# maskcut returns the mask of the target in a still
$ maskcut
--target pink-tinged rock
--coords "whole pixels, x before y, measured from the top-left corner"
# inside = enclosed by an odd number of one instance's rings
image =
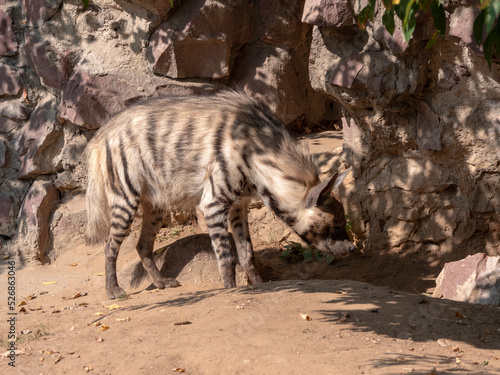
[[[300,16],[303,6],[305,0],[267,0],[259,3],[259,13],[261,20],[259,37],[265,42],[275,45],[286,46],[292,48],[301,45],[305,40],[306,34],[310,27],[306,24],[302,23]]]
[[[18,180],[3,180],[0,197],[0,235],[8,237],[14,237],[17,229],[17,218],[23,200],[30,183]]]
[[[24,45],[24,49],[28,63],[34,72],[41,78],[42,84],[58,89],[62,89],[64,83],[67,79],[72,69],[73,54],[68,50],[63,52],[53,46],[47,41],[43,42],[38,34],[31,33],[26,36],[26,40]]]
[[[110,74],[106,75],[94,75],[80,69],[72,74],[64,86],[61,104],[59,108],[59,116],[77,125],[91,129],[99,128],[114,114],[134,103],[148,98],[171,94],[189,94],[205,92],[210,88],[200,85],[185,85],[160,78],[143,76],[131,77],[119,76]]]
[[[458,84],[462,77],[466,77],[470,76],[470,73],[466,67],[446,61],[443,65],[439,71],[436,89],[439,92],[449,91]]]
[[[0,168],[4,166],[6,160],[6,156],[7,148],[4,141],[2,140],[0,140]]]
[[[6,65],[0,64],[0,96],[8,95],[12,96],[18,94],[21,88],[18,79],[17,74],[13,71]]]
[[[18,153],[21,162],[21,166],[18,172],[18,178],[32,178],[42,174],[52,173],[54,170],[53,159],[62,146],[62,131],[56,119],[57,110],[55,101],[50,97],[46,97],[35,109],[31,115],[30,119],[24,126],[19,140]]]
[[[374,39],[390,50],[393,53],[397,55],[403,54],[407,50],[408,46],[406,41],[402,30],[401,23],[397,18],[396,23],[396,27],[392,36],[389,32],[388,32],[383,24],[382,25],[381,16],[374,21],[373,28],[373,33]]]
[[[346,26],[354,24],[354,16],[351,7],[350,1],[346,0],[306,0],[304,6],[302,17],[302,22],[313,25],[331,27],[337,27]]]
[[[482,54],[482,47],[479,47],[475,41],[473,34],[473,26],[475,19],[480,12],[479,8],[473,7],[463,7],[461,8],[457,8],[450,18],[449,31],[448,35],[454,37],[460,38],[471,50],[478,54]]]
[[[30,188],[19,213],[20,224],[19,232],[23,242],[25,242],[30,246],[28,251],[24,254],[29,259],[36,259],[43,261],[49,242],[49,225],[51,215],[59,200],[59,195],[52,181],[48,180],[35,180]]]
[[[11,100],[4,100],[0,102],[0,133],[6,134],[10,132],[18,127],[20,122],[24,120],[29,120],[29,115],[31,110],[18,99],[13,99]]]
[[[253,2],[246,0],[225,0],[221,1],[211,0],[195,0],[182,4],[167,21],[161,24],[152,35],[148,52],[151,70],[155,73],[173,78],[219,78],[229,75],[230,58],[232,53],[242,47],[252,33],[253,25]]]
[[[477,253],[459,261],[446,263],[436,280],[436,288],[432,297],[451,299],[451,300],[490,305],[496,306],[500,306],[500,256],[489,256],[484,253]]]
[[[329,81],[330,84],[339,86],[347,88],[351,87],[356,77],[363,67],[363,63],[359,62],[354,56],[352,56],[344,62],[339,65],[331,74]]]
[[[28,21],[29,25],[36,26],[40,26],[47,20],[55,14],[61,4],[62,0],[23,0],[23,6],[24,12]]]
[[[259,41],[246,46],[239,58],[235,61],[233,71],[230,78],[230,84],[234,87],[242,88],[249,94],[266,102],[279,118],[286,124],[291,122],[303,115],[307,115],[307,120],[313,123],[317,120],[313,117],[323,113],[326,98],[312,90],[307,81],[307,68],[303,61],[301,51],[291,51]]]
[[[9,14],[7,14],[4,10],[0,9],[0,56],[10,56],[15,54],[18,48],[17,42],[14,31],[12,25],[12,20]]]
[[[439,117],[429,106],[429,105],[422,101],[416,101],[415,104],[417,111],[417,141],[420,149],[426,150],[439,151],[441,150],[441,137],[442,127],[439,122]]]
[[[165,16],[172,8],[171,4],[170,6],[170,1],[166,0],[129,0],[133,3],[157,15],[161,16]]]

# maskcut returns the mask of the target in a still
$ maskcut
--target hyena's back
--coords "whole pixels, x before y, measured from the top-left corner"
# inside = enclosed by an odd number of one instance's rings
[[[245,175],[255,174],[250,165],[252,156],[268,154],[279,151],[287,153],[286,163],[294,163],[300,176],[293,176],[289,178],[309,179],[312,185],[317,177],[316,168],[291,139],[288,133],[275,120],[267,108],[243,94],[230,91],[220,94],[202,97],[191,97],[177,96],[153,100],[126,110],[116,116],[98,131],[87,147],[88,173],[88,239],[93,242],[106,240],[111,223],[109,209],[114,206],[125,207],[124,216],[131,212],[138,202],[149,201],[153,207],[164,208],[175,206],[183,209],[195,207],[201,200],[206,179],[210,179],[216,169],[225,181],[211,181],[212,184],[218,184],[230,194],[234,187],[242,183],[242,169]]]

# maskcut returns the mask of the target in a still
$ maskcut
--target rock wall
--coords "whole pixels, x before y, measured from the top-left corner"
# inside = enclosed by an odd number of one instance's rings
[[[67,223],[60,208],[83,191],[86,179],[81,156],[88,140],[110,115],[140,100],[175,93],[202,94],[228,87],[238,87],[269,102],[276,114],[286,123],[300,129],[343,122],[345,145],[337,164],[354,165],[354,175],[343,194],[355,234],[366,251],[384,251],[395,248],[410,251],[452,252],[461,250],[497,252],[500,229],[500,68],[494,63],[491,72],[471,36],[475,9],[466,5],[448,6],[449,35],[429,51],[424,47],[432,32],[422,14],[413,39],[406,45],[399,27],[391,37],[377,20],[362,32],[354,22],[361,5],[355,0],[219,0],[182,0],[172,9],[168,0],[96,0],[85,10],[80,0],[0,0],[0,235],[6,248],[27,260],[46,260],[52,245],[51,237],[61,229],[58,223]]]

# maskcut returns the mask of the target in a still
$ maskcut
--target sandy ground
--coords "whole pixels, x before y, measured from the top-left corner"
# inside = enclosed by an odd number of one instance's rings
[[[360,254],[337,260],[330,265],[318,262],[293,264],[278,260],[279,251],[265,242],[254,238],[257,256],[269,282],[253,286],[243,285],[231,290],[222,289],[213,260],[192,259],[182,272],[193,276],[184,276],[181,288],[157,290],[148,287],[147,280],[135,288],[127,287],[127,298],[108,301],[104,289],[104,258],[101,247],[77,246],[60,254],[52,264],[33,266],[15,265],[16,295],[15,315],[8,315],[7,282],[2,283],[0,312],[2,319],[0,329],[1,353],[7,352],[8,318],[15,316],[16,346],[15,367],[9,366],[10,358],[0,357],[0,374],[41,374],[85,373],[98,374],[463,374],[500,374],[500,312],[498,308],[434,299],[416,292],[430,291],[430,276],[415,262],[398,262]],[[188,248],[188,241],[207,247],[208,237],[194,228],[165,228],[155,248],[169,245]],[[133,232],[122,248],[118,268],[124,270],[134,265],[138,258],[133,247],[137,236]],[[328,149],[338,141],[338,134],[332,133],[325,137],[312,138],[313,146]],[[9,259],[0,262],[0,277],[6,281]]]

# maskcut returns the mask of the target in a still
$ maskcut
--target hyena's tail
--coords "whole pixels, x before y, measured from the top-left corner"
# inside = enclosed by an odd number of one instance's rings
[[[85,152],[87,161],[87,170],[88,182],[86,196],[87,222],[86,239],[87,243],[92,244],[99,243],[105,241],[109,235],[110,223],[110,219],[109,204],[106,191],[107,171],[105,167],[105,158],[102,157],[100,148],[92,140],[88,145]]]

